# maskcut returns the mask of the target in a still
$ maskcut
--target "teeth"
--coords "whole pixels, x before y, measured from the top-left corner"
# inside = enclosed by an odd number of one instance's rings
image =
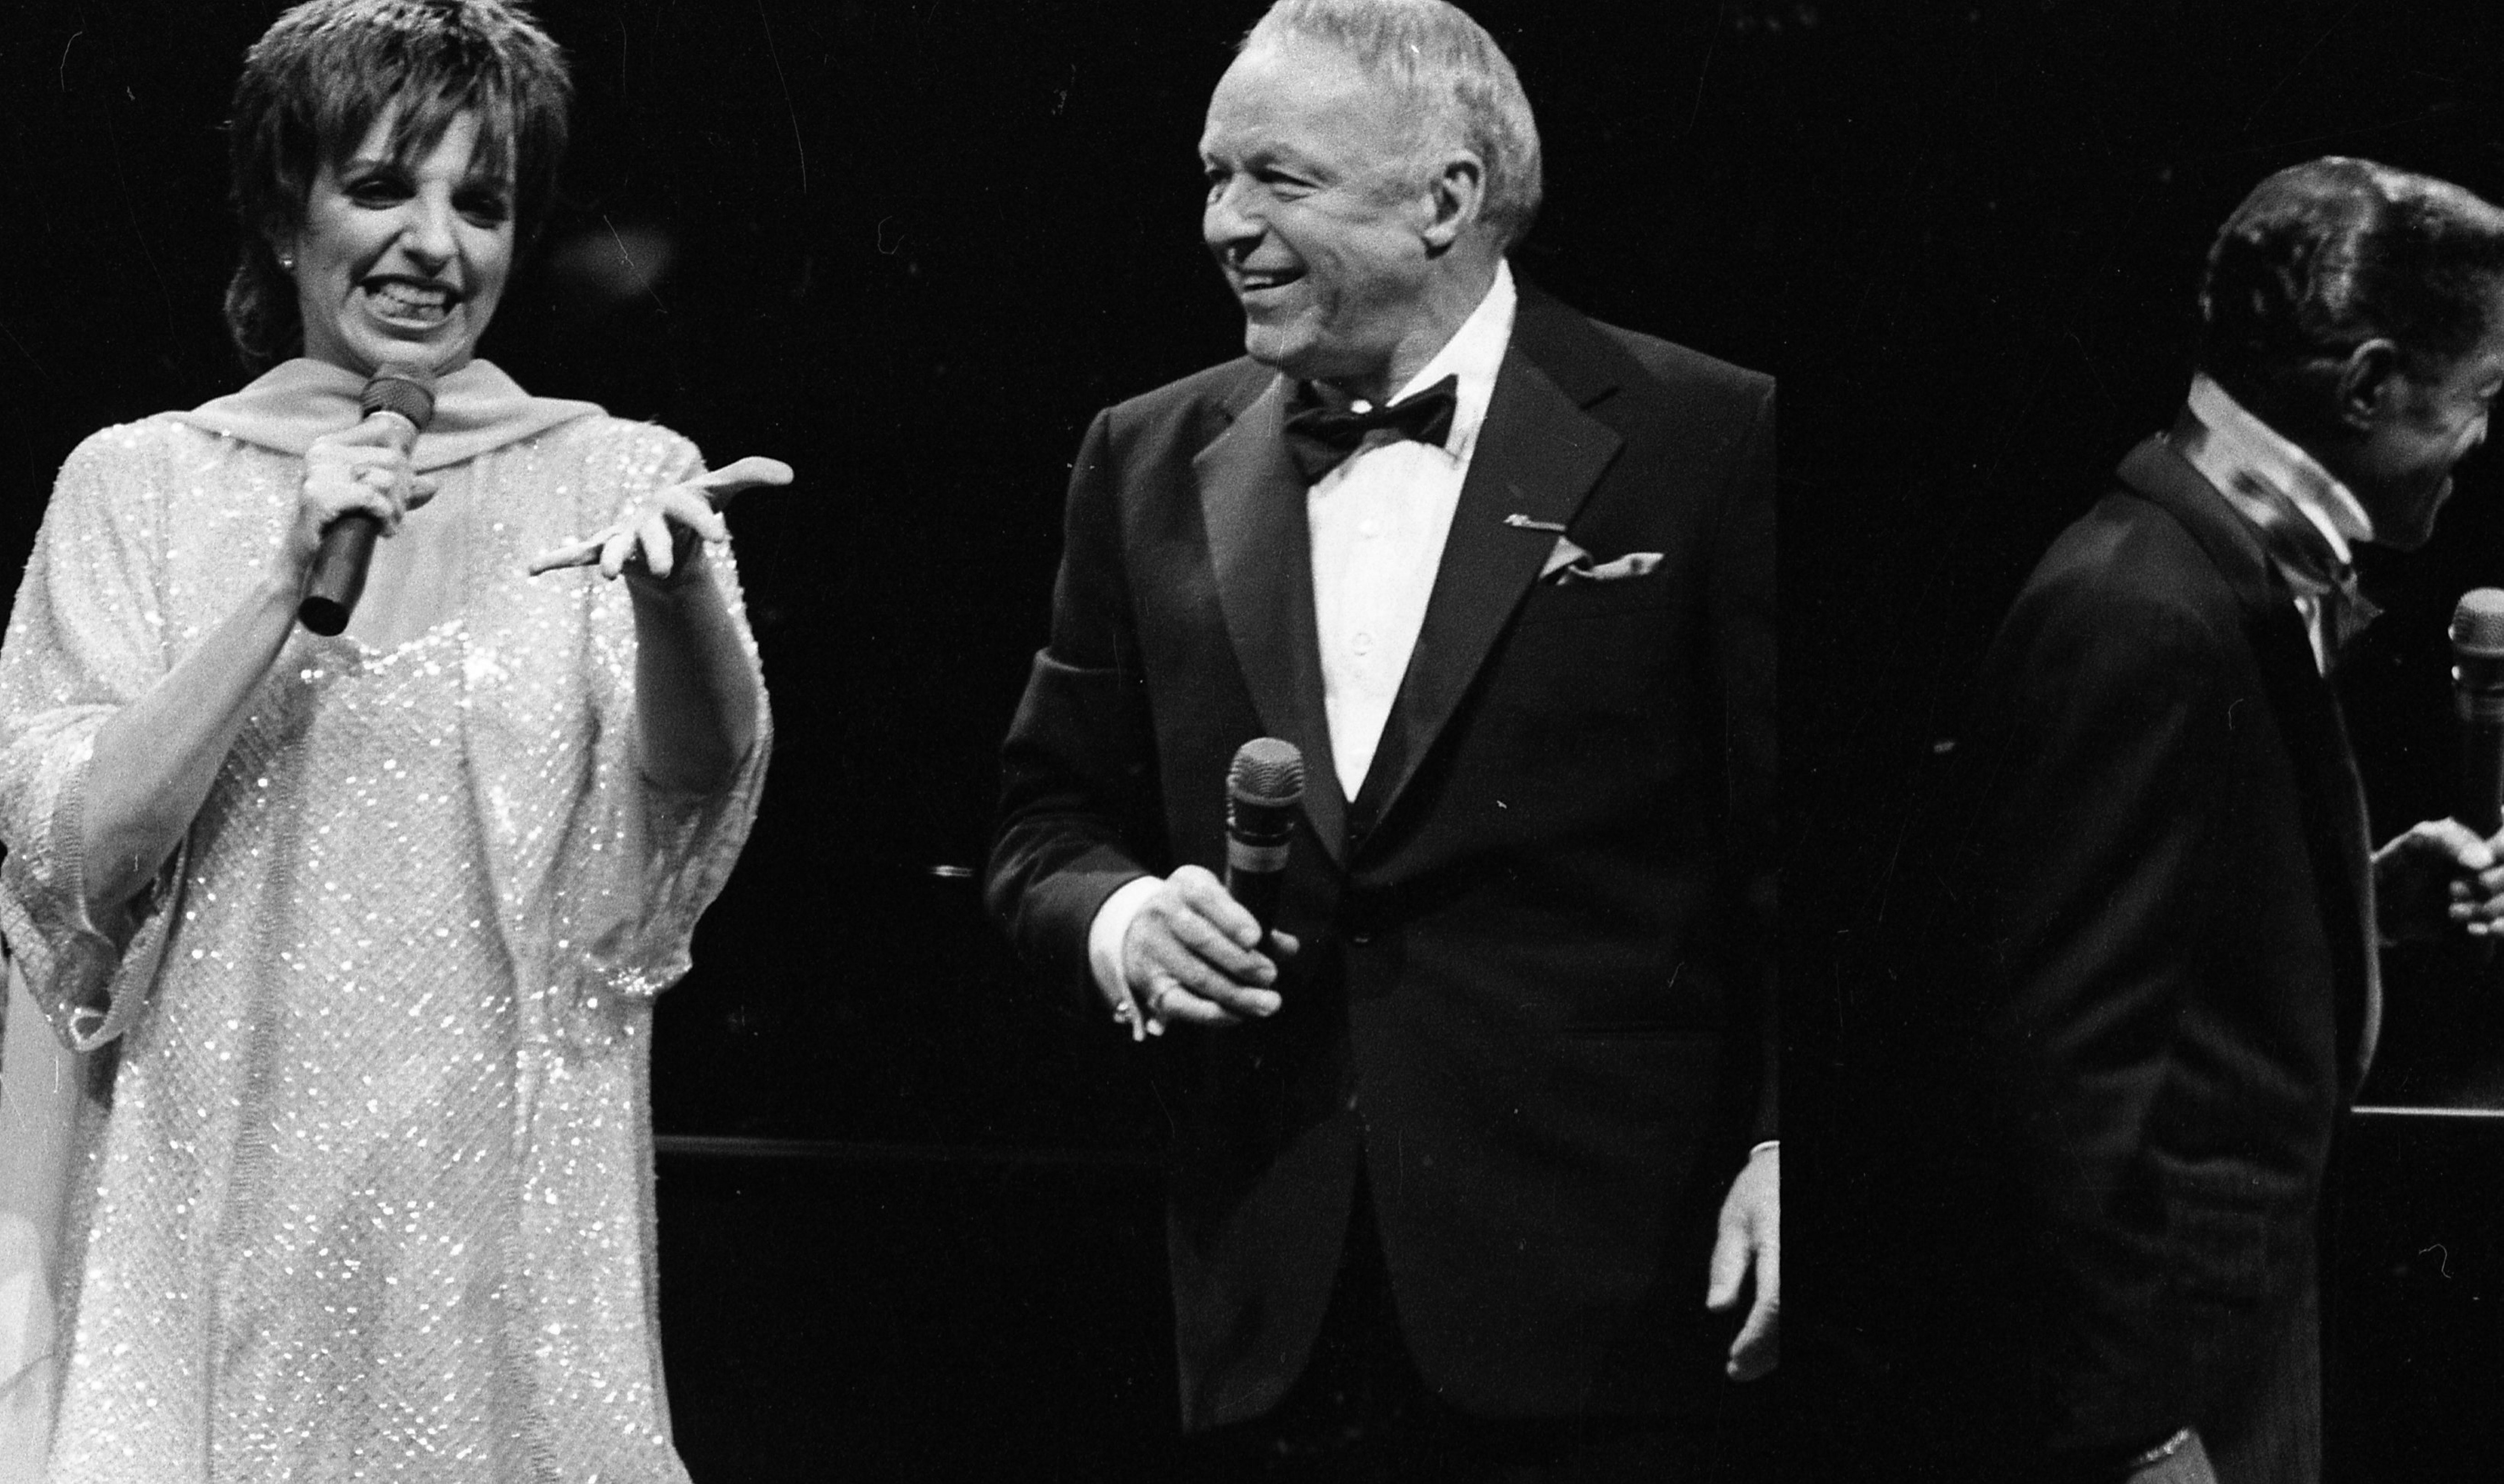
[[[441,287],[391,282],[374,286],[369,292],[381,312],[396,317],[430,320],[441,318],[448,313],[450,298],[448,291]]]

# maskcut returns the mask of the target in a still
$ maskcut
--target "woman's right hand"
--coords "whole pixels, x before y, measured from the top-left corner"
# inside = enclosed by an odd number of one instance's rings
[[[414,472],[408,453],[399,446],[391,430],[377,422],[362,422],[351,428],[317,438],[308,448],[296,514],[278,558],[278,576],[284,581],[300,587],[313,563],[325,531],[341,516],[356,511],[371,515],[381,523],[383,536],[394,535],[406,511],[422,506],[436,491],[436,481]]]

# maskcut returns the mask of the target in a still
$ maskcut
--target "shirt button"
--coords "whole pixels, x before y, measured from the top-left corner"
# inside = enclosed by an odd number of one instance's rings
[[[1368,518],[1360,523],[1358,529],[1360,535],[1367,538],[1373,538],[1378,536],[1381,531],[1381,525],[1377,519]]]
[[[1360,632],[1352,637],[1351,646],[1356,655],[1363,656],[1369,654],[1374,646],[1374,638],[1370,633]]]

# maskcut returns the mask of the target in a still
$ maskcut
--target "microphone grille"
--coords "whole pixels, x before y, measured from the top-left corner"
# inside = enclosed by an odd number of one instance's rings
[[[1249,804],[1282,807],[1299,803],[1304,786],[1305,773],[1303,756],[1297,745],[1279,739],[1264,737],[1244,743],[1235,754],[1228,777],[1229,795]]]
[[[2456,605],[2450,631],[2452,645],[2456,652],[2483,657],[2504,658],[2504,589],[2479,588],[2464,594]]]
[[[434,377],[423,365],[410,362],[388,362],[379,366],[365,388],[360,398],[361,414],[368,416],[378,411],[392,411],[404,417],[421,431],[430,424],[435,408]]]

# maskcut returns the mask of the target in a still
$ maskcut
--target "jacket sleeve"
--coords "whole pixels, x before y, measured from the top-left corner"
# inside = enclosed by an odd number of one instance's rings
[[[1066,508],[1063,554],[1055,589],[1049,642],[1036,654],[1019,708],[1003,745],[1001,812],[987,876],[987,904],[1025,959],[1083,997],[1090,982],[1086,949],[1089,926],[1107,896],[1130,880],[1165,871],[1150,705],[1124,560],[1113,414],[1108,409],[1093,422],[1072,470]]]
[[[1976,761],[1990,771],[1972,863],[1979,999],[1971,1008],[1970,1068],[1986,1117],[2011,1162],[2027,1262],[2040,1308],[2035,1362],[2055,1449],[2129,1449],[2166,1435],[2187,1419],[2186,1377],[2173,1375],[2165,1319],[2165,1209],[2148,1154],[2152,1123],[2167,1087],[2179,1018],[2196,1008],[2201,915],[2221,804],[2232,791],[2231,694],[2219,640],[2196,615],[2151,603],[2102,605],[2055,601],[2015,616],[1991,668],[2008,681],[1984,691],[2005,708],[2003,744]]]

